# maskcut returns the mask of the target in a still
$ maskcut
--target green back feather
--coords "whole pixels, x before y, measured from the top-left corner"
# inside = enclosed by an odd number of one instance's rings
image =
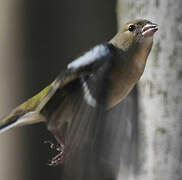
[[[31,98],[29,99],[25,102],[17,107],[16,110],[22,111],[20,110],[22,110],[26,112],[35,110],[38,105],[39,105],[41,101],[47,94],[51,87],[52,83],[49,85],[37,94]]]

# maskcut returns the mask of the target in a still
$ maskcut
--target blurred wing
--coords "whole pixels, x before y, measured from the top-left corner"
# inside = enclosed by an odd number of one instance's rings
[[[107,95],[107,90],[109,87],[109,78],[110,69],[113,63],[108,63],[97,70],[91,78],[87,80],[81,79],[83,83],[83,98],[79,98],[74,104],[75,108],[74,114],[72,119],[72,123],[68,130],[66,134],[66,150],[65,148],[66,156],[66,160],[64,166],[65,170],[65,174],[64,179],[72,180],[73,179],[83,180],[86,179],[100,179],[105,176],[103,176],[102,157],[100,153],[101,147],[100,141],[102,138],[101,136],[103,132],[104,118],[106,113]]]
[[[104,104],[103,99],[105,102],[104,92],[106,89],[104,86],[108,85],[108,80],[109,74],[112,64],[114,53],[114,46],[110,44],[102,44],[104,45],[99,45],[89,51],[68,65],[66,70],[58,76],[51,86],[47,94],[43,99],[41,103],[37,108],[44,117],[46,117],[48,125],[48,129],[57,134],[56,131],[60,132],[63,129],[68,129],[62,127],[66,124],[70,125],[70,121],[72,124],[73,114],[75,113],[80,109],[81,105],[80,103],[84,102],[89,108],[93,109],[97,109],[97,104]],[[65,132],[62,133],[65,134]]]
[[[82,84],[82,83],[79,82],[81,78],[85,79],[89,78],[91,76],[100,69],[105,66],[107,66],[103,64],[107,64],[112,58],[114,56],[115,48],[112,44],[106,43],[108,44],[102,44],[95,47],[86,53],[69,64],[68,65],[66,70],[59,75],[51,85],[47,94],[41,101],[42,101],[38,107],[37,110],[41,111],[42,112],[46,112],[48,106],[52,106],[54,104],[50,103],[53,101],[55,95],[62,89],[63,94],[67,96],[68,95],[73,94],[78,92],[74,89],[77,88],[81,88]],[[72,91],[75,90],[74,92]],[[49,108],[48,111],[49,113]]]
[[[108,93],[107,91],[110,86],[110,72],[114,58],[114,47],[108,44],[103,45],[97,46],[81,57],[69,64],[67,72],[59,76],[56,80],[43,104],[41,108],[41,112],[47,119],[47,127],[55,136],[59,143],[64,143],[65,145],[64,175],[63,180],[93,180],[116,179],[120,166],[120,159],[123,149],[127,146],[122,147],[122,142],[127,135],[126,120],[121,118],[120,112],[114,119],[112,111],[107,111],[106,108]],[[128,153],[129,153],[128,146],[131,150],[132,141],[128,141],[127,145]],[[128,112],[125,111],[126,116]]]
[[[66,160],[64,166],[64,180],[109,180],[116,180],[120,175],[120,179],[130,180],[131,176],[136,173],[137,165],[137,120],[135,103],[134,94],[132,94],[128,97],[120,104],[111,110],[107,111],[105,109],[105,105],[103,104],[95,108],[92,108],[83,101],[75,102],[75,104],[79,103],[79,107],[74,115],[72,125],[67,134],[67,142],[65,152]],[[107,96],[107,92],[106,92],[100,96],[102,97]],[[105,85],[103,83],[103,88]]]

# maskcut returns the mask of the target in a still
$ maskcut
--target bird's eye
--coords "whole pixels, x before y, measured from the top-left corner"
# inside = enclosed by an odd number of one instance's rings
[[[131,32],[135,30],[136,29],[135,25],[130,25],[128,28],[129,31]]]

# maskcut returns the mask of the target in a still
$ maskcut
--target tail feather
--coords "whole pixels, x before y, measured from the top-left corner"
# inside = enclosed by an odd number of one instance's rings
[[[18,115],[14,115],[10,113],[8,116],[6,116],[0,120],[0,133],[2,133],[12,128],[13,127],[15,127],[19,118],[19,116]]]
[[[40,113],[36,111],[31,111],[33,112],[28,112],[24,114],[17,114],[11,113],[7,116],[1,119],[0,122],[0,134],[12,128],[21,126],[26,125],[37,123],[43,121],[44,121],[44,119],[40,114]]]
[[[0,134],[14,127],[16,127],[17,120],[12,120],[14,121],[0,123]]]

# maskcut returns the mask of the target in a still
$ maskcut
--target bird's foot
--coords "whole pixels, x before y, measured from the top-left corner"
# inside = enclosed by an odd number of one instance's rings
[[[58,152],[59,152],[56,156],[51,159],[48,164],[50,166],[56,166],[62,164],[63,164],[64,160],[64,145],[63,143],[57,144],[55,144],[49,141],[45,141],[44,143],[49,144],[50,148],[57,151]]]
[[[62,164],[63,164],[64,160],[64,151],[60,151],[56,156],[52,158],[48,164],[50,166],[56,166]]]

